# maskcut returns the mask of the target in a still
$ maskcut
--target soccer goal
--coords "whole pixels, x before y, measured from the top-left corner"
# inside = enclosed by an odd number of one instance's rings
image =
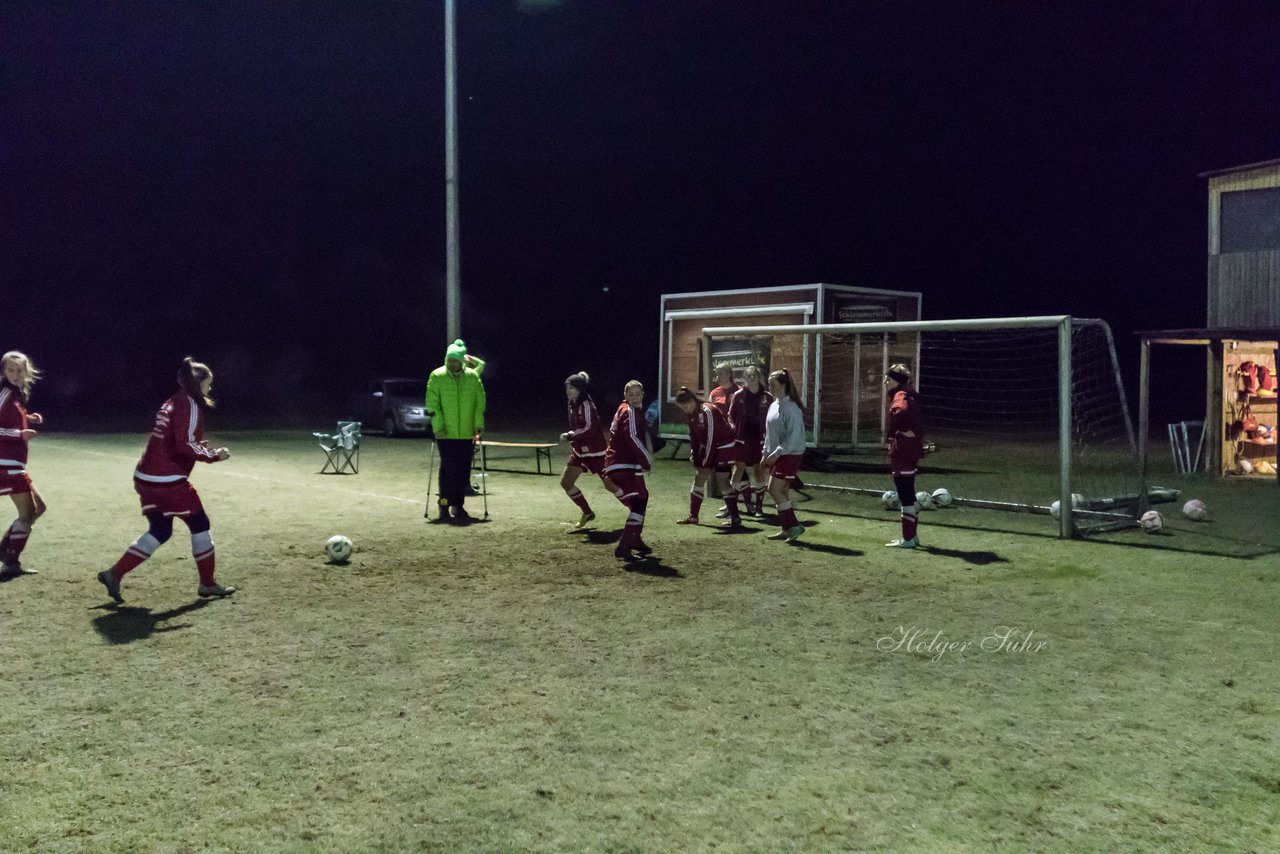
[[[878,500],[889,486],[883,456],[887,423],[887,395],[882,379],[890,364],[904,363],[911,369],[923,398],[927,445],[917,485],[926,492],[943,487],[953,498],[947,513],[963,513],[968,508],[1040,515],[1065,538],[1090,530],[1131,526],[1151,500],[1172,500],[1162,489],[1141,495],[1136,440],[1110,329],[1103,320],[1050,316],[933,321],[702,328],[703,372],[710,377],[717,352],[744,351],[761,354],[765,372],[786,367],[798,381],[814,448],[807,487],[837,490]]]

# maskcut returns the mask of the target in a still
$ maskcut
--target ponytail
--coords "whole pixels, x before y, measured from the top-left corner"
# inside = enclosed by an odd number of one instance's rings
[[[205,395],[201,388],[203,381],[212,377],[212,370],[206,365],[196,361],[188,355],[184,359],[177,376],[177,381],[182,390],[195,400],[198,406],[205,411],[213,409],[215,405],[213,400]]]

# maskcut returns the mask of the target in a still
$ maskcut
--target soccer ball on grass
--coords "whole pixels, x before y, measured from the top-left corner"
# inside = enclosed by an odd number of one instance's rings
[[[931,494],[926,491],[920,491],[916,493],[916,505],[921,510],[935,510]]]
[[[1139,523],[1143,531],[1149,534],[1153,534],[1158,532],[1162,529],[1163,523],[1162,515],[1157,510],[1149,510],[1140,517]]]
[[[952,497],[949,491],[945,488],[937,488],[932,494],[932,502],[936,507],[941,508],[949,506],[952,502]]]
[[[1208,517],[1208,511],[1206,505],[1199,499],[1191,499],[1184,504],[1183,508],[1183,512],[1186,517],[1193,521],[1206,521]]]
[[[889,490],[882,493],[881,500],[882,507],[886,510],[892,511],[900,509],[900,501],[896,490]]]
[[[325,556],[334,564],[345,564],[349,559],[353,551],[352,541],[344,535],[334,535],[327,540],[324,549]]]

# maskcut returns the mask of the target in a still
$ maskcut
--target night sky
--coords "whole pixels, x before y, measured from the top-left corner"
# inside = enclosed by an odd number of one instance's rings
[[[491,364],[487,377],[499,428],[517,429],[521,408],[559,415],[562,377],[584,367],[607,385],[598,395],[612,404],[625,378],[656,379],[659,293],[824,282],[923,291],[926,318],[1062,313],[1102,317],[1114,324],[1127,372],[1137,367],[1136,329],[1202,325],[1205,319],[1206,183],[1196,173],[1280,157],[1280,3],[1044,3],[776,2],[458,0],[463,336]],[[186,353],[213,364],[226,426],[336,418],[353,383],[378,374],[423,375],[444,358],[443,4],[439,2],[41,2],[0,4],[0,349],[26,349],[48,373],[34,400],[53,426],[145,428]]]

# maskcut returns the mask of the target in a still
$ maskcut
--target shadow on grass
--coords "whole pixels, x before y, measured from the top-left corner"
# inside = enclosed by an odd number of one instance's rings
[[[620,529],[607,531],[603,530],[587,529],[581,529],[570,532],[583,534],[586,542],[600,545],[615,544],[620,540],[622,532]]]
[[[1009,563],[1010,561],[991,551],[970,551],[942,548],[927,545],[921,546],[916,550],[929,554],[960,559],[974,565],[984,566],[1001,563]]]
[[[35,572],[27,570],[21,570],[19,571],[14,571],[0,572],[0,583],[10,582],[18,578],[39,574]]]
[[[685,578],[678,570],[662,563],[660,559],[653,556],[649,556],[625,563],[622,568],[627,572],[658,577],[673,578]]]
[[[789,543],[790,546],[810,551],[840,556],[856,557],[865,555],[865,552],[858,550],[818,543],[809,542],[803,539],[799,539]]]
[[[94,629],[110,644],[123,644],[145,639],[156,633],[172,631],[190,627],[190,622],[162,627],[158,624],[208,606],[213,599],[199,599],[182,606],[154,614],[149,608],[124,606],[110,604],[98,606],[108,612],[93,619]]]

